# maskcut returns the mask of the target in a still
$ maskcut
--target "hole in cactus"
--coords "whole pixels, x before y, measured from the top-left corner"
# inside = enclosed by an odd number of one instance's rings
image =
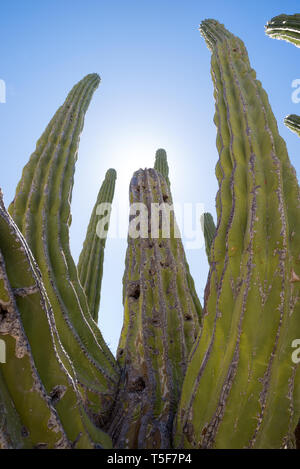
[[[27,438],[29,436],[29,432],[27,428],[24,426],[23,426],[21,430],[21,435],[23,438]]]
[[[0,307],[0,323],[4,320],[5,320],[6,317],[8,313],[6,309],[5,311],[5,309],[1,307],[1,304]]]
[[[121,348],[118,352],[119,357],[120,357],[124,354],[124,350],[122,349]]]
[[[140,287],[139,283],[131,283],[133,284],[129,284],[128,289],[128,297],[130,298],[134,298],[136,301],[140,296]]]
[[[34,448],[35,449],[48,449],[48,444],[46,443],[39,443],[35,445]]]
[[[58,403],[62,398],[64,395],[66,391],[66,387],[62,385],[58,385],[54,387],[50,393],[50,397],[52,405],[54,405]]]
[[[169,198],[168,195],[164,194],[163,196],[163,200],[165,203],[168,199]]]
[[[130,386],[129,387],[129,392],[142,392],[145,388],[145,382],[143,378],[144,377],[138,377],[138,378],[131,382]]]
[[[185,320],[187,321],[191,321],[192,320],[192,316],[190,314],[186,314],[185,316]]]

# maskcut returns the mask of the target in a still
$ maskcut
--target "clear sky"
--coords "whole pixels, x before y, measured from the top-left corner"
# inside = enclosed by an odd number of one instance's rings
[[[216,131],[213,121],[214,108],[213,89],[210,74],[210,54],[198,30],[199,23],[206,18],[216,18],[246,43],[251,63],[268,94],[282,136],[286,140],[291,160],[300,178],[300,140],[282,124],[283,116],[292,113],[300,114],[300,105],[292,102],[292,81],[300,77],[300,50],[290,44],[268,38],[264,32],[264,24],[278,13],[300,13],[300,0],[209,0],[0,0],[0,47],[1,65],[0,78],[7,83],[7,99],[5,104],[0,104],[0,153],[1,163],[0,182],[7,206],[12,199],[23,168],[35,147],[35,143],[73,85],[88,73],[98,72],[102,80],[88,111],[80,145],[72,204],[71,248],[76,262],[80,252],[90,214],[106,170],[112,166],[118,171],[115,204],[127,199],[130,176],[138,167],[152,167],[156,149],[162,147],[167,150],[174,202],[196,202],[205,204],[205,209],[215,215],[215,198],[217,187],[214,170],[218,156],[215,146]],[[126,244],[126,239],[107,239],[100,311],[100,326],[106,340],[115,353],[123,317],[121,294]],[[208,269],[204,248],[197,250],[187,250],[187,256],[199,295],[202,300]]]

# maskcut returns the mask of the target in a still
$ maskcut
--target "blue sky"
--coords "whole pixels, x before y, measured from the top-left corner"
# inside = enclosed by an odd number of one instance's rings
[[[283,12],[290,14],[300,11],[299,0],[253,0],[249,1],[223,0],[202,1],[198,0],[25,0],[2,0],[0,8],[0,41],[1,63],[0,79],[5,80],[7,88],[7,103],[0,105],[0,151],[1,165],[0,182],[7,204],[12,200],[21,172],[46,125],[73,85],[88,73],[97,72],[103,81],[95,94],[87,115],[79,151],[72,205],[71,248],[76,261],[80,252],[91,210],[106,170],[111,166],[117,170],[116,204],[127,199],[130,176],[138,167],[152,167],[156,149],[162,147],[167,149],[174,202],[205,203],[205,210],[215,213],[215,198],[217,187],[214,170],[217,159],[215,144],[216,131],[213,121],[214,108],[213,89],[210,74],[210,54],[198,30],[199,23],[206,18],[216,18],[246,43],[251,63],[268,94],[281,134],[287,143],[290,158],[300,178],[299,152],[300,140],[282,124],[283,117],[290,113],[300,114],[300,105],[292,102],[292,81],[300,77],[298,49],[282,41],[271,40],[264,34],[264,25],[272,17]],[[107,239],[100,311],[100,325],[107,343],[116,351],[123,316],[121,296],[126,244],[126,239]],[[202,299],[208,270],[204,248],[197,250],[187,250],[187,256],[199,295]]]

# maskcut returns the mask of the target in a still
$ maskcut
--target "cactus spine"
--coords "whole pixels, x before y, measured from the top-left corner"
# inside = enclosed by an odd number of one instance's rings
[[[205,293],[204,320],[202,332],[190,357],[177,416],[177,430],[175,442],[178,446],[205,448],[277,448],[295,445],[294,432],[300,413],[300,368],[291,359],[291,345],[299,332],[299,286],[300,282],[299,259],[300,234],[299,189],[295,173],[290,163],[284,143],[278,133],[277,125],[266,95],[250,66],[246,49],[242,41],[234,36],[215,20],[205,20],[201,26],[201,31],[212,53],[211,65],[215,91],[216,106],[215,121],[218,130],[217,139],[219,158],[216,169],[219,186],[217,197],[217,232],[211,248],[211,264]]]
[[[206,250],[207,257],[210,265],[211,262],[211,258],[210,253],[213,240],[215,236],[216,231],[216,227],[212,216],[210,213],[204,213],[201,218],[201,222],[202,228],[204,235]]]
[[[135,239],[129,235],[124,278],[124,323],[117,354],[118,360],[122,369],[122,380],[110,431],[116,447],[135,448],[170,448],[172,444],[172,425],[186,368],[188,356],[199,332],[199,317],[188,285],[183,246],[174,229],[174,214],[171,210],[171,222],[170,239],[162,231],[162,220],[159,229],[159,238],[152,236],[150,222],[154,209],[153,204],[166,204],[162,210],[172,209],[172,200],[168,183],[155,169],[138,170],[133,176],[130,186],[130,204],[141,203],[147,207],[147,237],[140,236]]]
[[[284,40],[293,44],[297,47],[300,47],[300,14],[296,14],[292,15],[281,14],[271,19],[267,24],[265,28],[266,34],[275,39]]]
[[[82,251],[79,258],[78,267],[78,271],[79,279],[85,291],[88,301],[89,311],[95,321],[98,322],[98,316],[102,278],[103,272],[104,250],[106,241],[106,236],[108,229],[110,214],[110,206],[113,200],[116,177],[116,171],[113,169],[109,169],[106,174],[105,179],[100,189],[95,206],[92,213],[87,232]],[[105,212],[109,212],[105,217],[108,223],[104,226],[105,232],[101,236],[97,229],[100,219],[98,209],[101,208],[101,204],[107,204],[107,208],[105,208]]]

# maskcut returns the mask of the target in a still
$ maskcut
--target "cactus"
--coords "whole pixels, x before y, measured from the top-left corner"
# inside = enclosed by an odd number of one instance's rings
[[[131,217],[123,285],[124,320],[116,361],[105,342],[96,323],[99,307],[105,239],[97,236],[97,206],[103,202],[112,203],[116,176],[115,170],[108,170],[93,210],[78,266],[73,261],[69,248],[70,206],[77,151],[85,114],[92,96],[100,81],[97,74],[88,75],[74,87],[47,127],[24,170],[9,211],[5,209],[0,190],[0,341],[4,340],[7,359],[0,367],[0,448],[245,448],[287,448],[299,446],[300,388],[300,367],[292,358],[294,340],[299,339],[300,233],[300,196],[298,183],[265,92],[251,67],[244,44],[215,20],[204,20],[201,31],[212,54],[212,75],[215,89],[218,160],[216,168],[219,189],[216,200],[217,228],[210,214],[204,214],[202,220],[210,269],[206,287],[203,312],[195,290],[173,212],[166,151],[157,150],[154,169],[139,170],[133,176],[130,186]],[[158,205],[162,211],[156,234],[152,231],[157,212]],[[170,236],[163,230],[169,211],[171,223]],[[141,203],[139,216],[135,213],[136,203]],[[107,229],[109,213],[102,223]],[[132,236],[133,225],[138,236]]]
[[[201,217],[201,224],[204,235],[206,250],[206,252],[209,264],[211,263],[211,259],[210,255],[211,247],[214,237],[215,237],[216,229],[212,215],[209,213],[204,213]]]
[[[76,384],[76,392],[84,404],[85,414],[81,417],[93,442],[93,433],[98,441],[98,429],[93,426],[103,427],[106,421],[113,403],[119,379],[119,369],[88,309],[87,299],[79,281],[76,267],[70,253],[69,246],[70,205],[74,171],[80,134],[83,126],[83,119],[92,95],[99,83],[99,75],[93,74],[87,76],[76,85],[69,94],[63,106],[60,107],[37,144],[36,149],[25,168],[13,202],[10,207],[10,213],[25,239],[26,244],[33,255],[31,263],[37,263],[40,269],[43,288],[47,295],[48,309],[53,311],[52,326],[48,333],[45,328],[45,318],[43,327],[39,328],[37,318],[28,312],[31,296],[24,307],[27,313],[19,323],[18,327],[27,322],[30,334],[37,330],[40,341],[48,341],[45,353],[39,352],[36,335],[27,340],[34,357],[28,361],[33,368],[34,362],[45,388],[45,393],[54,392],[55,397],[61,387],[66,388],[68,381],[65,376],[59,379],[59,371],[53,372],[63,365],[67,374]],[[11,280],[5,270],[12,267],[6,263],[2,265],[1,276],[4,280],[3,305],[6,298],[12,311],[12,319],[16,314],[15,300],[9,285],[25,291],[22,285],[16,287],[14,275]],[[63,413],[67,415],[64,420],[64,426],[78,428],[66,410],[66,406],[81,408],[74,398],[66,397],[66,405],[61,404]],[[53,439],[45,435],[45,444],[53,447],[59,443]],[[35,285],[39,274],[35,273],[29,285]],[[73,439],[79,438],[78,446],[84,432],[80,430]],[[4,215],[7,227],[13,226],[12,221]],[[10,393],[15,404],[14,386],[11,386]],[[41,427],[35,426],[33,431],[42,433],[42,420]],[[28,364],[25,378],[32,375]],[[54,417],[50,416],[54,426],[52,431],[56,433]],[[11,359],[3,368],[10,369]],[[8,386],[10,376],[3,379]],[[29,401],[27,412],[32,412]],[[106,436],[104,440],[106,445],[110,438]],[[5,236],[0,244],[5,246]],[[82,437],[88,447],[87,437]],[[36,305],[37,311],[40,304],[40,299]],[[54,383],[57,375],[58,387]],[[36,386],[41,387],[36,379]],[[17,359],[20,353],[16,351]]]
[[[284,120],[285,125],[299,136],[300,136],[300,116],[292,114],[292,115],[287,116]]]
[[[115,187],[116,173],[115,169],[109,169],[106,174],[105,179],[100,189],[95,206],[92,213],[82,251],[79,258],[78,267],[77,265],[79,279],[85,291],[88,301],[89,311],[95,321],[98,322],[98,316],[102,278],[103,272],[104,251],[106,240],[106,236],[109,224],[110,210],[104,221],[108,218],[107,226],[104,227],[106,232],[100,237],[97,228],[98,224],[101,219],[97,211],[101,204],[111,204],[113,199]]]
[[[174,213],[171,211],[171,222],[170,239],[162,231],[162,220],[159,229],[159,237],[155,238],[149,227],[154,204],[166,204],[172,211],[172,200],[168,182],[154,169],[138,170],[133,176],[130,186],[130,203],[144,203],[148,210],[146,238],[143,234],[135,239],[129,235],[124,278],[124,323],[118,348],[117,355],[122,371],[122,378],[109,432],[116,447],[127,448],[170,448],[172,444],[172,425],[180,393],[189,353],[200,330],[198,313],[189,289],[183,246],[174,229]]]
[[[80,448],[111,447],[111,442],[108,436],[96,426],[84,394],[78,385],[76,371],[60,341],[51,305],[41,279],[41,273],[26,242],[4,207],[1,192],[0,195],[0,337],[4,339],[6,344],[6,363],[1,365],[0,376],[0,448]]]
[[[211,67],[215,90],[216,110],[214,119],[218,130],[217,141],[219,160],[216,167],[219,189],[216,200],[218,221],[217,229],[211,250],[211,264],[205,294],[202,331],[190,356],[177,415],[175,441],[176,447],[197,448],[268,448],[293,447],[295,443],[294,431],[300,415],[300,368],[292,360],[292,343],[299,335],[299,290],[300,280],[299,257],[300,235],[299,188],[294,170],[290,163],[285,144],[278,132],[277,125],[266,94],[251,68],[244,43],[215,20],[204,20],[200,29],[212,54]]]
[[[265,27],[266,34],[273,38],[287,41],[295,45],[296,47],[300,47],[300,14],[296,14],[292,15],[281,14],[273,18],[269,21]]]
[[[156,153],[155,158],[154,169],[161,173],[165,179],[168,185],[170,186],[169,173],[169,168],[167,160],[167,155],[165,150],[163,149],[158,149]]]

